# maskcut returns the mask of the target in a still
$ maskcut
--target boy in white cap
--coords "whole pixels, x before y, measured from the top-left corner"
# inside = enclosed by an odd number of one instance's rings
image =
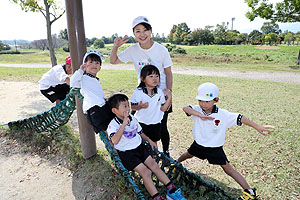
[[[156,42],[151,39],[152,33],[152,28],[150,22],[147,17],[143,16],[139,16],[133,20],[132,25],[133,33],[137,42],[137,43],[130,46],[123,51],[117,55],[118,48],[128,41],[126,34],[123,38],[115,38],[114,45],[110,57],[110,63],[114,64],[133,62],[136,71],[138,76],[138,85],[140,82],[140,73],[142,68],[146,65],[150,64],[155,66],[159,69],[160,75],[160,82],[158,87],[163,90],[166,88],[172,91],[173,78],[172,75],[171,67],[173,64],[169,53],[167,49],[162,45]],[[170,138],[169,133],[167,127],[167,123],[168,113],[172,112],[172,107],[170,107],[164,114],[163,118],[161,122],[161,138],[163,150],[166,155],[169,156],[169,150]]]
[[[69,83],[70,85],[70,79],[69,75],[72,74],[71,61],[71,60],[70,56],[69,56],[65,58],[65,64],[61,65],[57,65],[51,68],[48,72],[44,74],[39,82],[40,88],[41,93],[53,103],[56,102],[57,105],[60,101],[61,101],[66,98],[66,96],[69,92],[70,88]]]
[[[84,96],[83,103],[83,113],[87,115],[88,120],[90,121],[93,126],[95,132],[98,133],[102,130],[106,131],[108,125],[114,116],[107,104],[106,101],[103,90],[98,78],[96,77],[101,68],[102,60],[102,56],[98,51],[94,50],[89,50],[85,55],[83,59],[83,63],[80,67],[74,74],[71,78],[71,87],[77,88],[81,88],[80,92]]]
[[[232,177],[244,190],[243,195],[238,199],[247,200],[257,199],[256,191],[255,187],[251,189],[243,176],[230,165],[223,149],[223,146],[225,142],[226,129],[232,126],[245,124],[255,129],[264,136],[266,133],[271,133],[270,128],[275,128],[269,125],[263,126],[257,124],[238,113],[232,113],[226,110],[219,108],[215,105],[219,99],[218,95],[219,91],[218,87],[216,85],[207,82],[200,85],[198,89],[198,95],[195,97],[198,101],[199,105],[183,107],[184,112],[194,120],[193,132],[194,142],[187,151],[178,158],[178,163],[195,156],[203,160],[207,159],[210,164],[219,165],[221,166],[225,173]],[[211,116],[214,120],[203,120],[198,116],[203,115]]]

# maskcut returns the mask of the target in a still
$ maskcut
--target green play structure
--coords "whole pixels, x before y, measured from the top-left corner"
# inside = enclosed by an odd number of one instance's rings
[[[231,200],[235,199],[228,195],[220,188],[203,180],[201,177],[185,169],[182,165],[171,159],[161,152],[155,149],[156,150],[152,150],[152,155],[160,166],[170,179],[177,187],[181,187],[182,192],[187,199],[222,200]],[[78,89],[73,88],[64,100],[49,110],[38,115],[21,120],[9,122],[8,125],[11,130],[19,132],[26,131],[40,132],[51,131],[67,123],[73,112],[76,108],[75,96],[77,95],[79,99],[83,98]],[[99,134],[100,138],[104,143],[107,150],[108,151],[117,171],[123,179],[126,187],[132,189],[137,199],[148,199],[149,196],[141,181],[141,177],[136,173],[132,171],[128,171],[123,165],[117,153],[110,144],[104,132],[102,130]],[[166,194],[165,188],[153,175],[153,181],[158,189],[162,194]],[[151,148],[149,144],[144,143],[149,148]]]

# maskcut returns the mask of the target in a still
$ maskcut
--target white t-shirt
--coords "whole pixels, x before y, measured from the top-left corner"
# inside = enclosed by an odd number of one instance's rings
[[[133,62],[136,71],[138,76],[138,83],[140,83],[140,74],[141,70],[145,65],[150,64],[154,65],[155,66],[159,69],[160,75],[160,81],[159,88],[163,89],[167,87],[166,84],[166,75],[164,70],[169,67],[173,65],[170,55],[167,49],[162,45],[155,42],[154,43],[150,49],[142,49],[138,43],[135,44],[130,46],[123,51],[119,54],[118,53],[118,57],[120,61],[125,63],[129,62]]]
[[[65,81],[69,76],[65,71],[62,65],[57,65],[53,67],[48,71],[48,72],[44,74],[39,82],[40,86],[40,90],[45,90],[53,86],[53,87],[60,84],[63,84],[67,83]]]
[[[205,147],[218,147],[223,146],[225,142],[226,130],[226,129],[235,125],[240,125],[242,124],[240,120],[241,120],[242,115],[238,113],[232,113],[224,109],[221,109],[215,106],[214,107],[213,111],[209,116],[216,118],[213,120],[203,120],[199,117],[197,116],[191,115],[191,117],[194,121],[193,130],[193,135],[194,139],[197,143],[197,144],[201,145]],[[200,113],[204,115],[207,115],[198,104],[194,106],[190,106],[191,108]]]
[[[140,134],[142,133],[142,129],[136,118],[131,115],[130,114],[131,119],[129,124],[125,127],[123,134],[119,142],[113,146],[120,151],[124,151],[134,149],[138,147],[141,144],[142,140]],[[116,117],[109,123],[108,127],[107,132],[110,138],[114,135],[113,134],[117,132],[122,124],[122,120]]]
[[[88,74],[84,74],[84,70],[78,69],[72,76],[70,82],[70,86],[76,88],[81,88],[80,93],[84,96],[83,103],[83,111],[86,115],[88,109],[89,110],[92,107],[96,105],[102,107],[106,102],[103,90],[98,78],[97,78],[92,75]]]
[[[140,101],[144,102],[142,103],[148,102],[148,107],[136,111],[135,116],[139,122],[143,123],[147,125],[160,123],[163,118],[164,113],[160,110],[162,103],[163,105],[166,101],[164,92],[159,88],[154,89],[155,93],[151,96],[147,94],[146,89],[147,88],[136,88],[134,92],[131,97],[131,104],[135,105],[139,105]]]

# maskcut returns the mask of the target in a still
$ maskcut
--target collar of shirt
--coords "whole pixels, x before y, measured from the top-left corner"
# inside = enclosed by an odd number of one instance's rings
[[[117,116],[114,118],[116,122],[120,125],[123,123],[123,120],[119,118]],[[132,119],[132,118],[129,114],[128,118],[129,117],[131,123]],[[130,123],[129,122],[129,124],[130,124]]]
[[[206,115],[210,115],[214,113],[218,113],[218,107],[215,105],[214,105],[211,113],[209,113],[207,114],[202,108],[202,112]]]
[[[98,81],[99,79],[99,78],[89,73],[84,73],[84,75],[91,76],[89,77],[96,78]]]

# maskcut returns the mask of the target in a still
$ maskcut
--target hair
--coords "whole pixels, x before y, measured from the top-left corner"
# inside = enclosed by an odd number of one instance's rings
[[[100,63],[100,65],[102,65],[102,61],[100,57],[97,55],[93,53],[90,54],[85,58],[84,63],[85,63],[90,59],[92,61],[99,61]]]
[[[113,108],[117,108],[118,110],[120,103],[121,102],[128,101],[128,97],[124,94],[115,94],[113,95],[109,98],[107,102],[108,102],[109,107],[112,109]]]
[[[144,87],[146,86],[144,81],[143,81],[146,77],[147,76],[153,74],[157,74],[159,77],[160,79],[160,73],[157,67],[153,65],[149,64],[150,65],[145,65],[142,69],[140,73],[140,77],[141,81],[139,85],[138,84],[138,88],[140,87]]]
[[[147,31],[150,30],[152,30],[152,28],[150,24],[144,22],[139,24],[137,24],[133,29],[133,33],[135,28],[137,25],[143,25]]]

